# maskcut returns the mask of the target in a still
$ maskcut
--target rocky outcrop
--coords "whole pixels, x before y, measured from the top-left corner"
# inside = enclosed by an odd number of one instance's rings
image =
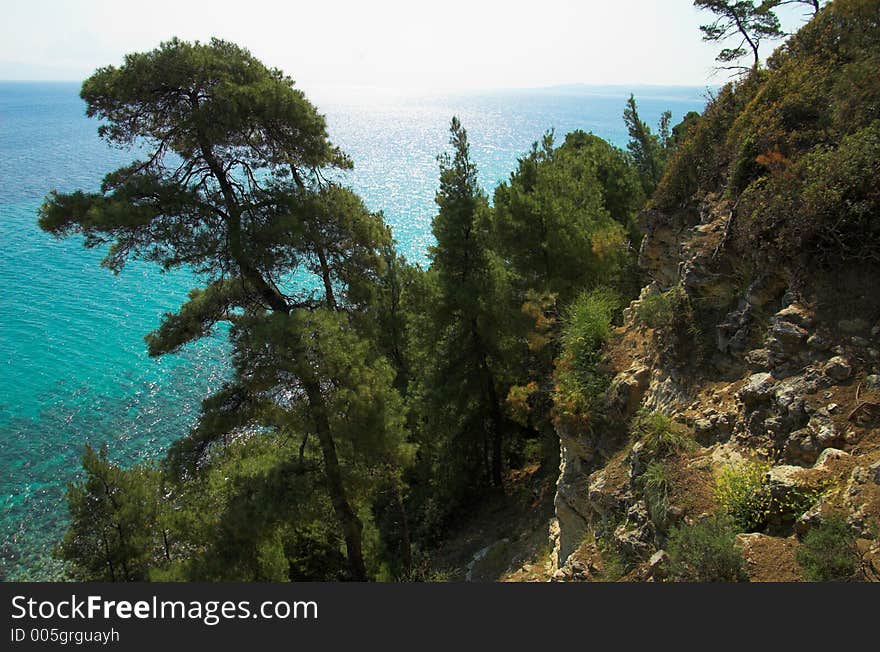
[[[685,211],[670,216],[654,214],[639,257],[652,281],[625,311],[621,340],[648,339],[638,356],[610,384],[604,407],[610,418],[626,424],[639,410],[660,411],[687,427],[697,443],[706,448],[680,470],[680,477],[709,479],[722,467],[742,464],[760,454],[771,463],[765,486],[777,510],[766,522],[765,531],[741,537],[740,543],[757,577],[770,577],[767,566],[778,551],[789,561],[783,576],[798,579],[799,571],[793,560],[798,538],[820,524],[827,510],[844,510],[854,531],[867,537],[880,520],[880,451],[861,464],[855,462],[857,445],[880,424],[880,327],[857,317],[831,324],[819,318],[813,308],[778,275],[760,273],[748,282],[733,282],[732,263],[722,254],[730,213],[722,202],[705,202],[698,213]],[[660,581],[669,573],[664,534],[653,522],[660,517],[666,527],[700,518],[718,506],[670,503],[664,516],[651,515],[639,481],[651,460],[644,443],[605,433],[585,439],[560,430],[561,459],[552,532],[557,579],[592,579],[591,560],[583,558],[584,541],[599,531],[625,558],[642,563],[636,577]],[[730,297],[733,306],[715,325],[711,366],[671,358],[658,335],[637,322],[640,301],[676,285],[680,285],[697,306],[703,297]],[[812,505],[804,502],[811,496],[819,496]]]
[[[679,262],[682,257],[682,243],[686,240],[685,235],[700,219],[699,214],[689,210],[684,210],[671,215],[654,211],[647,212],[643,218],[648,234],[642,241],[638,261],[641,268],[661,287],[666,288],[676,283],[679,277]]]
[[[619,433],[600,433],[587,436],[582,433],[572,433],[560,427],[560,470],[555,499],[556,521],[551,527],[551,538],[553,545],[553,558],[557,568],[562,566],[583,540],[592,519],[617,508],[617,504],[604,504],[605,478],[601,473],[590,475],[595,468],[597,455],[613,448]],[[651,370],[646,364],[634,363],[631,367],[617,375],[612,381],[606,393],[605,410],[624,423],[635,414],[651,384]]]

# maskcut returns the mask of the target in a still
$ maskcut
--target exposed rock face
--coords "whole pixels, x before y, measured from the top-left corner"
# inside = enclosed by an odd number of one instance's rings
[[[561,567],[579,545],[588,531],[590,507],[588,494],[589,478],[584,468],[585,460],[577,454],[577,449],[569,445],[565,439],[561,438],[560,472],[554,504],[556,513],[556,520],[551,526],[551,538],[554,547],[553,560],[556,567]]]
[[[846,484],[797,514],[779,513],[768,520],[765,532],[740,536],[740,545],[756,577],[772,578],[768,568],[777,552],[785,555],[787,567],[781,577],[798,579],[799,568],[794,561],[795,539],[821,524],[827,509],[844,510],[854,531],[868,537],[880,515],[880,448],[870,463],[857,464],[852,450],[871,424],[880,423],[880,351],[880,324],[874,327],[857,318],[828,326],[780,277],[764,274],[751,281],[737,298],[722,256],[716,256],[724,237],[728,212],[706,204],[698,214],[686,211],[670,216],[654,216],[639,259],[653,280],[624,313],[624,334],[645,333],[637,318],[639,300],[678,284],[692,297],[733,295],[735,307],[717,323],[711,368],[696,369],[666,356],[667,350],[651,344],[612,380],[605,401],[606,414],[626,425],[639,410],[658,411],[685,425],[697,443],[706,447],[680,471],[688,478],[700,473],[706,483],[720,467],[741,465],[759,453],[772,462],[766,486],[776,505],[801,505],[804,495],[814,495],[817,474],[829,482],[842,473]],[[640,480],[652,459],[643,442],[627,441],[625,435],[604,433],[586,439],[560,430],[561,459],[556,498],[556,518],[551,529],[558,580],[592,579],[596,571],[583,556],[586,535],[598,532],[626,558],[642,564],[633,576],[658,582],[667,578],[666,531],[675,524],[695,522],[718,507],[710,503],[668,504],[662,528],[655,525]],[[716,373],[715,380],[695,378]]]
[[[608,513],[620,507],[619,500],[612,494],[606,494],[606,478],[601,472],[590,475],[597,451],[603,444],[601,435],[592,440],[560,429],[560,472],[554,504],[556,509],[556,522],[551,528],[551,539],[553,543],[553,559],[557,568],[561,567],[582,542],[591,521],[597,514],[600,519],[603,513]],[[607,393],[607,409],[626,421],[636,412],[650,384],[651,372],[647,365],[635,364],[614,378]]]
[[[642,397],[648,388],[651,377],[651,371],[649,367],[637,363],[624,372],[614,378],[608,392],[608,401],[624,419],[631,417],[638,410]]]
[[[681,257],[681,250],[685,232],[697,221],[698,216],[688,210],[672,215],[661,214],[657,212],[645,215],[649,231],[648,236],[643,239],[639,254],[639,264],[659,286],[666,288],[676,283],[679,277],[679,261]]]
[[[669,557],[665,550],[660,549],[650,557],[648,564],[649,572],[649,576],[654,579],[661,580],[665,579],[668,575]]]

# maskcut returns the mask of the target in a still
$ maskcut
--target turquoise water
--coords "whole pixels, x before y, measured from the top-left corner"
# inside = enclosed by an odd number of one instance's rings
[[[48,190],[97,189],[103,174],[132,159],[131,154],[107,147],[96,135],[97,123],[86,118],[76,83],[0,83],[0,455],[0,572],[8,579],[49,577],[54,571],[50,550],[63,532],[67,515],[63,497],[66,484],[77,476],[83,445],[108,443],[112,458],[127,463],[157,456],[195,421],[200,400],[222,382],[228,371],[222,338],[200,342],[176,356],[153,361],[146,356],[143,335],[157,326],[162,313],[175,309],[197,282],[186,270],[163,275],[150,265],[132,263],[117,277],[97,265],[103,253],[85,250],[77,239],[57,241],[36,228],[36,211]],[[312,98],[327,116],[331,138],[353,158],[356,167],[346,179],[373,210],[383,210],[402,251],[413,261],[425,262],[437,183],[436,155],[445,148],[450,117],[457,114],[468,130],[483,186],[490,191],[515,168],[517,158],[551,126],[560,137],[575,128],[593,132],[623,147],[627,139],[621,116],[630,89],[570,88],[451,96],[348,100]],[[663,109],[672,109],[675,119],[704,105],[702,88],[636,88],[642,116],[654,125]]]

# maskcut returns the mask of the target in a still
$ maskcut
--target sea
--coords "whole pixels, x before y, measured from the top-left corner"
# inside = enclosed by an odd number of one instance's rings
[[[174,310],[200,281],[186,269],[163,274],[153,265],[133,261],[118,276],[99,266],[103,251],[83,248],[80,237],[57,240],[37,228],[37,212],[48,191],[97,190],[104,174],[135,159],[135,153],[110,147],[97,136],[98,121],[86,117],[77,82],[0,82],[0,580],[46,580],[59,577],[63,567],[52,555],[69,519],[64,494],[69,483],[79,478],[83,446],[107,444],[111,459],[125,465],[160,457],[172,441],[184,435],[197,418],[200,402],[229,376],[228,349],[221,334],[186,347],[181,353],[156,360],[148,358],[143,336],[157,326],[164,313]],[[673,112],[673,124],[689,111],[702,111],[710,90],[704,87],[608,86],[567,86],[543,89],[433,94],[335,89],[308,95],[326,117],[331,140],[353,158],[355,168],[343,178],[374,211],[382,210],[401,251],[412,261],[426,265],[438,180],[437,156],[446,149],[450,119],[457,115],[467,130],[482,187],[489,193],[516,169],[517,160],[551,128],[560,142],[569,131],[581,128],[624,148],[628,139],[622,116],[627,97],[634,92],[643,120],[654,126],[665,109]]]

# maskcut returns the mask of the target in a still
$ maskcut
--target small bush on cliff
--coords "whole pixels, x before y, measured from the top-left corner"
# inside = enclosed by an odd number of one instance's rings
[[[733,467],[723,468],[716,481],[715,496],[720,507],[729,514],[744,532],[753,532],[768,527],[777,527],[781,525],[790,525],[820,500],[830,487],[827,482],[816,483],[812,486],[795,487],[775,494],[770,490],[770,462],[748,461]]]
[[[677,314],[682,310],[686,297],[681,289],[677,287],[666,292],[651,294],[640,300],[636,308],[636,318],[648,328],[657,329],[671,326],[675,322]]]
[[[669,472],[664,462],[654,461],[649,464],[646,470],[638,479],[641,487],[643,497],[647,506],[649,517],[657,529],[662,532],[666,531],[668,524],[669,494],[670,489]]]
[[[649,458],[654,459],[692,450],[695,444],[682,427],[666,415],[659,412],[652,412],[642,411],[633,419],[632,428],[632,434],[642,442]]]
[[[741,553],[735,546],[737,530],[735,525],[729,517],[722,515],[716,515],[693,524],[673,529],[670,535],[667,549],[670,559],[670,576],[677,581],[700,582],[734,582],[747,580],[744,568],[744,560]]]
[[[860,556],[855,537],[843,517],[836,515],[827,519],[820,525],[807,533],[796,555],[797,562],[803,567],[806,579],[814,582],[847,581],[857,579],[860,562]]]
[[[562,352],[556,363],[555,375],[554,414],[557,424],[588,426],[592,420],[596,402],[607,387],[608,379],[598,368],[602,346],[611,334],[613,316],[618,306],[618,301],[612,292],[604,289],[598,289],[581,295],[570,308],[562,335]]]
[[[737,465],[723,468],[716,481],[715,496],[719,505],[741,531],[750,532],[759,529],[766,521],[771,511],[771,498],[768,486],[769,463],[747,461]]]

